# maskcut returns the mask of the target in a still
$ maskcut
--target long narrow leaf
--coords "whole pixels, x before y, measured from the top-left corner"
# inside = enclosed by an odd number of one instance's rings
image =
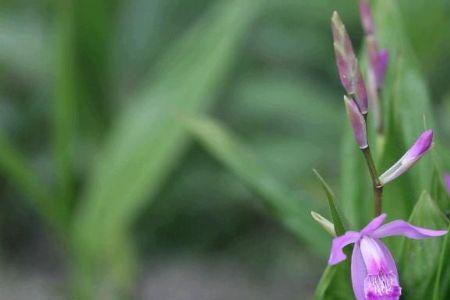
[[[74,245],[88,266],[90,260],[98,264],[108,262],[114,255],[114,245],[122,242],[130,226],[142,207],[150,202],[187,147],[188,137],[180,124],[174,121],[178,112],[201,112],[208,108],[214,99],[214,95],[221,84],[242,39],[257,10],[253,1],[221,1],[214,6],[212,10],[166,53],[160,66],[156,68],[158,76],[152,84],[144,88],[130,101],[131,105],[123,113],[116,122],[103,150],[94,164],[87,188],[84,194],[82,205],[75,219],[74,228]]]
[[[321,184],[323,189],[324,189],[328,202],[328,204],[332,218],[336,233],[339,236],[344,234],[345,232],[345,227],[343,223],[340,215],[336,206],[336,198],[333,192],[329,186],[320,174],[315,170],[313,170],[314,173],[318,179]]]
[[[306,241],[316,250],[322,254],[326,254],[329,239],[320,228],[317,224],[315,224],[309,214],[313,206],[304,195],[305,199],[299,199],[272,177],[269,170],[265,170],[263,162],[260,161],[231,134],[225,128],[215,121],[207,119],[196,119],[183,117],[183,122],[188,130],[204,145],[209,152],[240,178],[259,195],[271,213],[289,229],[301,239]]]
[[[74,144],[76,112],[76,85],[75,62],[74,9],[71,1],[66,1],[58,6],[58,12],[57,25],[58,31],[56,41],[56,51],[57,59],[55,69],[55,92],[53,106],[54,148],[55,163],[59,194],[62,205],[69,206],[69,202],[74,193],[73,180]]]
[[[5,176],[11,182],[27,197],[31,200],[40,214],[52,224],[58,227],[58,229],[62,229],[65,227],[66,217],[66,212],[58,209],[59,205],[56,198],[53,198],[50,192],[41,181],[31,165],[19,152],[5,136],[0,131],[0,170]]]
[[[402,252],[400,260],[400,271],[404,294],[407,299],[425,299],[432,296],[436,274],[438,269],[440,256],[444,243],[444,238],[439,238],[423,240],[410,240],[405,238],[403,242]],[[417,226],[435,229],[446,229],[448,226],[448,220],[440,210],[437,205],[427,192],[423,192],[412,213],[409,222]]]

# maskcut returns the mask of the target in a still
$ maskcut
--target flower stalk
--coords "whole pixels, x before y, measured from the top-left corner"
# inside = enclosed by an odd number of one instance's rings
[[[362,149],[364,156],[366,162],[370,173],[373,187],[374,199],[374,212],[375,216],[377,216],[381,214],[382,208],[382,202],[383,186],[379,178],[378,174],[373,158],[370,148],[371,147],[366,147],[368,148]]]
[[[378,175],[369,145],[367,135],[367,117],[368,109],[366,87],[359,68],[357,59],[352,46],[351,41],[343,23],[337,12],[334,12],[331,21],[337,69],[343,86],[347,93],[344,97],[344,101],[355,139],[365,158],[372,181],[374,196],[374,212],[376,217],[381,214],[383,188]],[[373,20],[370,16],[370,10],[364,9],[365,28],[367,32],[374,32]],[[375,87],[378,76],[374,71],[369,78]],[[379,119],[381,117],[376,115],[374,116]]]

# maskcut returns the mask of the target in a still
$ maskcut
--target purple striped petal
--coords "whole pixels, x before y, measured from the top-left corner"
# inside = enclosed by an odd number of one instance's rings
[[[364,299],[375,300],[398,300],[401,294],[401,288],[399,285],[397,268],[396,267],[395,262],[390,252],[384,244],[379,240],[368,237],[362,238],[360,243],[361,253],[366,269],[367,274],[364,280]]]
[[[344,96],[344,101],[349,119],[351,123],[355,139],[360,148],[364,149],[368,147],[366,127],[366,123],[364,117],[361,113],[357,105],[354,101],[350,99],[346,96]]]
[[[447,190],[450,196],[450,174],[445,174],[444,176],[444,180]]]
[[[427,130],[421,134],[412,147],[407,151],[403,157],[399,160],[390,168],[386,171],[380,176],[380,180],[383,185],[395,179],[401,175],[414,165],[430,148],[432,144],[433,138],[433,130]]]
[[[341,82],[348,95],[353,95],[362,114],[366,114],[368,109],[368,103],[367,94],[364,81],[361,72],[359,68],[357,59],[354,53],[353,47],[350,39],[344,25],[341,20],[337,12],[334,12],[332,18],[331,26],[333,35],[336,62]]]
[[[392,236],[403,236],[407,237],[411,239],[422,239],[439,236],[445,235],[447,232],[447,230],[433,230],[425,228],[419,227],[414,226],[405,221],[401,220],[396,220],[382,226],[376,230],[371,234],[371,237],[376,238],[382,238]]]
[[[361,230],[361,234],[364,235],[369,235],[371,234],[382,225],[385,220],[387,215],[385,214],[381,214],[375,218]]]
[[[398,273],[395,261],[391,253],[387,247],[382,241],[378,239],[374,239],[375,241],[383,252],[386,259],[385,264],[386,262],[387,269],[391,272],[398,278]]]
[[[344,235],[337,237],[333,239],[332,244],[330,256],[328,262],[329,265],[334,265],[345,260],[346,256],[343,251],[343,248],[348,245],[354,243],[359,240],[360,236],[361,236],[359,232],[349,231],[344,234]]]
[[[367,275],[367,271],[364,262],[361,252],[359,243],[355,243],[352,254],[351,267],[351,271],[352,285],[355,296],[357,300],[365,300],[364,281]]]

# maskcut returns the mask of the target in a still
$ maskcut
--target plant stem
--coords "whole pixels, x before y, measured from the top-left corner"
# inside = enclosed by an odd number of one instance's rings
[[[379,179],[377,170],[376,169],[375,165],[371,152],[370,147],[366,147],[368,148],[362,149],[371,177],[374,191],[374,208],[375,216],[377,216],[381,214],[382,204],[382,197],[383,187]]]

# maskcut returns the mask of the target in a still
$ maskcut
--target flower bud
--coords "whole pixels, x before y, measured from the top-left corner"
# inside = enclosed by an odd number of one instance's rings
[[[335,228],[333,223],[318,213],[311,211],[311,215],[314,220],[321,225],[321,227],[331,235],[334,236],[336,236]]]
[[[369,3],[365,0],[360,0],[359,3],[360,15],[363,28],[366,35],[370,35],[374,34],[375,28],[371,10]]]
[[[369,65],[368,67],[373,73],[375,77],[375,84],[377,89],[381,89],[385,76],[389,60],[389,52],[385,49],[378,50],[378,46],[375,37],[372,35],[366,38],[366,42],[369,61]]]
[[[403,157],[399,160],[390,168],[386,171],[380,176],[380,180],[383,185],[395,179],[404,173],[416,163],[430,148],[432,144],[433,138],[433,130],[427,130],[421,134],[412,147],[405,153]]]
[[[367,114],[368,106],[367,94],[364,81],[358,65],[357,59],[354,53],[350,38],[349,37],[344,25],[341,20],[337,12],[334,12],[332,18],[331,26],[332,28],[335,54],[337,67],[341,82],[347,93],[348,94],[353,96],[362,114]]]
[[[360,111],[358,107],[354,101],[346,96],[344,96],[344,101],[349,119],[352,127],[355,139],[360,148],[360,149],[364,149],[368,147],[366,127],[366,123],[364,117]]]

